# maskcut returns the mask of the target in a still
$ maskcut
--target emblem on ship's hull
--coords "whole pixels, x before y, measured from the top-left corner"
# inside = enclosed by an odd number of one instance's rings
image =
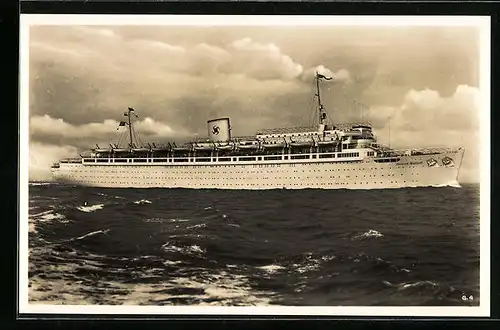
[[[454,163],[452,158],[448,157],[444,157],[442,160],[442,164],[446,167],[454,167]]]
[[[432,159],[427,160],[427,163],[429,167],[432,167],[439,166],[437,162],[434,158],[430,158]]]

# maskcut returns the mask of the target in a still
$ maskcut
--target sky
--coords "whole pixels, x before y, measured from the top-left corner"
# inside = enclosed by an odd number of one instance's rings
[[[139,116],[134,126],[142,141],[149,141],[158,143],[207,136],[206,121],[218,117],[230,117],[233,135],[251,135],[263,128],[309,125],[315,114],[313,80],[315,70],[335,78],[322,84],[322,99],[329,117],[334,122],[369,120],[380,142],[395,148],[457,146],[465,146],[466,152],[459,182],[479,182],[479,111],[490,111],[479,107],[479,30],[472,27],[444,27],[268,26],[97,26],[69,25],[65,26],[32,26],[30,30],[29,51],[29,180],[50,180],[50,165],[60,158],[76,156],[85,149],[117,143],[122,130],[116,130],[128,107],[133,107]]]

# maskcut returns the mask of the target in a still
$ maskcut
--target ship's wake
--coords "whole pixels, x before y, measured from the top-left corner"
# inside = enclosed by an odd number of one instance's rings
[[[458,182],[454,182],[446,184],[431,185],[431,187],[438,187],[436,188],[445,187],[462,188],[462,187]]]
[[[104,204],[95,204],[97,205],[93,205],[81,206],[77,207],[77,209],[83,212],[93,212],[99,210],[101,210],[104,206]]]

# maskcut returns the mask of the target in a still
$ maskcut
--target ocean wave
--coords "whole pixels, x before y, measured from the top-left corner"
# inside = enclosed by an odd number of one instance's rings
[[[85,238],[93,236],[99,234],[106,234],[111,230],[107,229],[105,230],[99,230],[88,233],[79,237],[75,238],[75,240],[81,240]]]
[[[44,186],[57,184],[58,183],[52,182],[29,182],[29,186]]]
[[[357,240],[361,240],[371,238],[377,238],[385,236],[380,232],[376,230],[370,229],[370,230],[359,235],[354,236],[353,239]]]
[[[402,291],[417,290],[430,288],[435,289],[439,288],[441,286],[437,283],[432,281],[426,280],[424,281],[406,282],[401,283],[397,284],[392,283],[389,281],[384,280],[382,282],[385,286],[395,288],[399,291]],[[454,287],[450,287],[450,291],[455,291]]]
[[[140,200],[134,201],[135,204],[151,204],[152,202],[148,200],[144,199],[142,199]]]
[[[200,256],[204,254],[206,251],[198,245],[194,245],[186,246],[183,247],[177,246],[169,242],[166,243],[162,245],[162,249],[166,252],[180,253],[183,254]]]
[[[65,219],[64,215],[57,213],[48,213],[50,214],[46,214],[40,217],[39,220],[43,221],[47,221],[58,220]]]
[[[256,267],[258,269],[263,270],[269,273],[275,273],[281,270],[284,270],[285,268],[285,267],[278,265],[273,264],[269,265]]]
[[[198,305],[211,305],[234,306],[246,306],[269,305],[271,293],[266,293],[264,297],[262,292],[257,291],[251,288],[246,277],[242,275],[231,274],[224,271],[219,272],[221,273],[209,275],[206,279],[201,280],[198,278],[178,278],[173,281],[177,286],[189,288],[195,288],[203,290],[203,294],[198,297],[199,301]]]
[[[46,210],[48,211],[39,212],[41,213],[31,214],[29,215],[30,217],[35,218],[48,214],[53,212],[53,210]]]
[[[416,282],[402,283],[397,286],[398,288],[398,290],[405,290],[413,288],[429,287],[433,287],[434,288],[439,286],[440,285],[432,281],[418,281]]]
[[[198,224],[186,227],[186,229],[192,229],[201,228],[205,228],[208,226],[204,223],[200,223],[202,224]]]
[[[55,220],[60,220],[61,222],[65,222],[62,220],[66,220],[65,216],[52,210],[49,210],[35,214],[29,216],[29,218],[34,220],[38,222],[49,222]]]
[[[443,187],[449,187],[458,188],[462,188],[462,187],[459,183],[455,181],[455,182],[448,183],[446,184],[442,184],[430,185],[430,187],[440,188]]]
[[[289,261],[284,264],[274,264],[265,266],[257,267],[258,269],[266,270],[270,273],[274,273],[279,270],[288,269],[297,273],[302,274],[319,270],[323,267],[330,261],[338,259],[335,255],[328,254],[322,255],[315,255],[310,252],[302,255],[297,258],[293,261]]]
[[[95,204],[97,205],[81,206],[77,207],[77,209],[83,212],[93,212],[102,209],[104,206],[104,204]]]
[[[162,263],[166,266],[172,266],[177,265],[182,263],[182,261],[177,261],[167,260]]]
[[[162,223],[167,220],[160,218],[148,218],[144,220],[145,222],[158,223]]]
[[[319,269],[321,265],[319,259],[314,258],[310,256],[308,256],[304,262],[291,264],[293,265],[292,266],[296,272],[300,273],[301,274],[308,272],[314,271]]]
[[[327,262],[332,260],[337,259],[337,257],[333,255],[325,255],[321,257],[321,260]]]
[[[72,263],[47,268],[47,272],[38,272],[30,277],[29,284],[29,303],[89,305],[105,304],[110,305],[195,305],[226,306],[244,306],[269,305],[269,293],[256,290],[251,287],[247,277],[223,271],[215,273],[203,273],[193,276],[182,276],[167,281],[144,283],[133,283],[116,280],[110,281],[87,281],[80,277],[68,277],[52,276],[50,269],[65,274],[74,274],[80,270],[93,271],[97,265],[91,264],[76,264]],[[165,271],[160,268],[154,268],[140,275],[142,279],[152,279],[157,278],[156,274]]]
[[[265,304],[268,298],[274,305],[329,306],[355,304],[383,306],[463,305],[462,291],[474,296],[474,304],[479,303],[476,274],[479,263],[476,235],[455,249],[447,249],[451,243],[449,237],[470,238],[467,234],[477,226],[478,211],[471,209],[477,205],[476,188],[464,184],[464,189],[430,188],[369,192],[320,192],[313,190],[302,192],[234,192],[214,191],[206,194],[197,190],[154,190],[74,188],[67,186],[32,187],[36,194],[30,194],[29,229],[30,261],[29,277],[39,284],[30,287],[30,300],[64,304],[198,305],[242,305]],[[456,224],[449,228],[439,228],[443,239],[427,240],[428,225],[407,219],[438,218],[437,226],[448,221],[449,209],[458,210],[451,220]],[[103,204],[102,209],[86,214],[76,208],[85,202],[89,204]],[[449,208],[435,209],[435,201],[449,193]],[[408,227],[403,236],[393,238],[388,229],[395,226]],[[129,210],[126,221],[108,215]],[[312,221],[310,230],[303,230],[306,216],[322,221]],[[68,271],[63,267],[51,270],[49,265],[70,265],[73,270]],[[147,206],[133,203],[142,199],[152,201]],[[285,230],[287,235],[271,235],[268,230],[279,232]],[[350,221],[342,221],[346,212],[352,214]],[[95,260],[103,265],[88,263],[83,260]],[[107,193],[110,197],[96,196],[98,192]],[[112,198],[118,194],[125,196],[124,200]],[[393,219],[392,214],[404,214],[399,219]],[[422,206],[415,211],[413,201]],[[327,201],[337,199],[336,207]],[[458,289],[451,293],[450,283]],[[432,253],[446,249],[446,254]],[[63,225],[64,217],[72,222]],[[228,227],[239,224],[241,228]]]
[[[172,218],[168,220],[171,222],[187,222],[191,220],[189,219],[185,219],[179,218],[181,219]]]
[[[98,192],[97,194],[96,192],[97,195],[106,197],[110,197],[118,199],[125,199],[124,197],[118,196],[111,196],[107,194]]]

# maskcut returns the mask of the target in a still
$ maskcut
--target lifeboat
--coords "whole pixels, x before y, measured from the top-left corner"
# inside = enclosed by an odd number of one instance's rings
[[[218,148],[216,149],[223,150],[232,150],[234,149],[234,145],[229,143],[227,144],[220,144],[216,146]]]
[[[115,144],[115,145],[110,144],[111,150],[109,151],[112,151],[114,153],[120,153],[129,152],[129,149],[127,148],[121,148],[117,146],[119,145]]]
[[[176,151],[190,151],[190,148],[188,147],[174,147],[173,150]]]
[[[314,141],[291,141],[290,144],[290,146],[295,147],[307,147],[314,146]]]
[[[195,143],[194,145],[193,143],[193,149],[197,151],[209,151],[214,149],[214,145],[212,144],[199,144]]]
[[[317,144],[320,146],[325,146],[334,145],[338,144],[338,140],[337,140],[331,139],[333,140],[329,140],[317,141]]]
[[[285,148],[289,145],[288,144],[284,138],[283,140],[277,141],[272,141],[266,140],[268,141],[263,141],[262,144],[261,144],[263,148],[271,149],[276,148]]]
[[[129,149],[125,148],[114,148],[111,150],[115,153],[122,153],[129,152]]]
[[[151,147],[150,145],[150,150],[154,152],[167,152],[171,150],[171,146],[157,146],[153,143]]]
[[[238,148],[240,149],[251,150],[259,149],[260,146],[258,142],[248,141],[246,141],[242,143],[241,142],[238,144]]]
[[[173,148],[172,146],[172,150],[177,151],[191,151],[191,146],[189,145],[177,146],[174,142]]]
[[[166,147],[159,147],[155,148],[152,148],[151,151],[154,152],[170,152],[171,150],[170,148]]]
[[[132,148],[132,151],[136,153],[140,153],[149,152],[150,150],[149,148],[143,147],[135,147],[137,148]]]
[[[287,147],[287,144],[284,142],[281,142],[277,143],[263,143],[262,146],[264,148],[270,149],[275,148],[283,148]]]
[[[107,153],[111,152],[111,149],[109,148],[100,148],[96,143],[96,148],[92,150],[93,152],[98,153]]]

